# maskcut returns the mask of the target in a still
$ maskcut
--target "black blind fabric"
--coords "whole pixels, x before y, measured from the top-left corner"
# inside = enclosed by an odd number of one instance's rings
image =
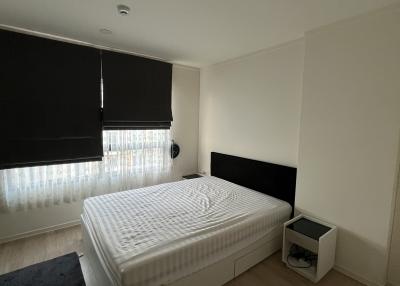
[[[2,127],[0,143],[0,169],[16,167],[94,160],[100,160],[103,154],[102,144],[101,103],[101,64],[100,51],[92,48],[6,31],[0,29],[0,119]]]
[[[172,65],[168,63],[135,56],[107,51],[102,51],[103,100],[103,118],[104,129],[161,129],[170,128],[172,119],[171,102]]]

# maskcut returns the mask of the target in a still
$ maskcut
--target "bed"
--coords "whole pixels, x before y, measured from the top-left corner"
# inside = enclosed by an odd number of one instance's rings
[[[84,254],[96,278],[96,285],[205,285],[222,285],[279,249],[281,245],[283,223],[291,217],[293,210],[296,172],[294,168],[212,152],[211,157],[211,176],[165,184],[95,197],[85,200],[81,218],[83,228]]]

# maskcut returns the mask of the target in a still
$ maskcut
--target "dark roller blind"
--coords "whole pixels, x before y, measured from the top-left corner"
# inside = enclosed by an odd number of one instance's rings
[[[172,64],[167,63],[126,54],[117,53],[108,51],[102,51],[102,58],[103,93],[104,125],[104,129],[155,129],[170,128],[172,119],[171,101]]]
[[[102,156],[102,128],[100,111],[101,105],[101,64],[100,51],[92,48],[12,32],[0,30],[0,119],[1,123],[0,156],[0,168],[7,168],[93,160],[100,160]]]

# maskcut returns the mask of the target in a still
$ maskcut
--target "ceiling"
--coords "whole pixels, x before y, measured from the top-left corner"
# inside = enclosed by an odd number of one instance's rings
[[[399,0],[117,0],[0,0],[0,24],[18,27],[65,37],[163,59],[172,62],[197,67],[202,67],[234,58],[302,37],[305,31],[397,2]],[[131,6],[131,13],[127,16],[119,16],[116,7],[119,3]],[[113,34],[103,34],[98,31],[103,28],[112,30]]]

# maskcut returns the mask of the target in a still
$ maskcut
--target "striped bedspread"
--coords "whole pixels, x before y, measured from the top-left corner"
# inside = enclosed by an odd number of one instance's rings
[[[166,284],[191,274],[234,253],[259,239],[288,219],[292,209],[288,203],[215,177],[204,177],[198,179],[186,180],[85,199],[82,217],[104,269],[115,285],[157,285]]]

